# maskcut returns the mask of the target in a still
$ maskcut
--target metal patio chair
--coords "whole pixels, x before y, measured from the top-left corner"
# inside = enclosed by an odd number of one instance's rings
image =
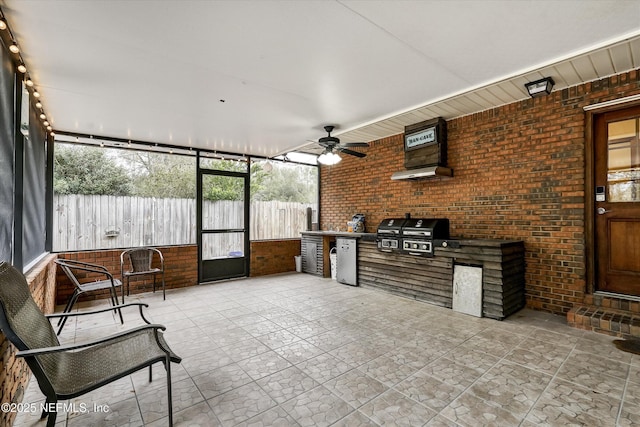
[[[74,285],[75,289],[64,308],[63,313],[71,312],[74,305],[80,296],[86,293],[104,290],[109,290],[111,302],[114,307],[118,305],[117,288],[122,286],[121,281],[114,278],[112,274],[103,266],[96,264],[60,258],[55,260],[55,263],[60,266],[62,270]],[[60,334],[68,318],[59,318],[57,335]],[[122,302],[124,305],[124,290],[122,287]],[[122,324],[123,318],[121,313],[118,309],[118,312]],[[103,280],[94,280],[97,278]]]
[[[129,295],[130,280],[132,276],[153,275],[153,292],[155,292],[156,286],[156,277],[159,273],[161,275],[163,295],[163,299],[166,299],[165,286],[165,275],[164,258],[160,250],[150,247],[128,249],[121,253],[121,276],[123,284],[126,284],[127,291],[127,295]],[[153,267],[154,255],[159,259],[159,267]]]
[[[57,418],[56,403],[60,400],[73,399],[149,366],[149,376],[152,381],[152,364],[163,362],[167,375],[168,411],[169,425],[173,424],[171,384],[171,362],[180,363],[181,359],[170,350],[163,337],[164,326],[150,323],[144,316],[143,309],[148,304],[134,303],[85,312],[44,315],[34,301],[24,276],[7,262],[0,262],[0,329],[17,349],[16,357],[24,358],[36,379],[40,389],[46,397],[42,419],[48,416],[47,427],[53,427]],[[119,309],[126,307],[138,307],[140,315],[147,324],[94,341],[80,344],[61,345],[49,320],[51,318],[89,315]]]

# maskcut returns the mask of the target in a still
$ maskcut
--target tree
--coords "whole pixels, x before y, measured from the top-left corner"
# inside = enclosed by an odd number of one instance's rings
[[[123,153],[122,157],[127,159],[130,165],[130,172],[133,176],[133,194],[140,197],[195,198],[196,192],[196,166],[194,157],[157,153],[136,151],[127,153]]]
[[[75,145],[56,144],[54,160],[54,192],[60,194],[110,195],[131,195],[131,182],[126,169],[118,164],[112,157],[108,156],[106,150],[100,148]]]
[[[174,198],[196,198],[196,157],[190,156],[152,152],[91,147],[59,143],[56,147],[54,183],[55,192],[61,194],[92,194],[131,195],[143,197]],[[317,171],[315,167],[289,163],[257,161],[250,166],[251,200],[315,203],[317,195]],[[211,201],[224,200],[244,200],[244,179],[222,175],[203,175],[203,199]],[[248,168],[246,162],[208,158],[202,160],[205,168],[220,171],[245,172]]]
[[[223,200],[244,200],[244,179],[236,177],[220,175],[206,175],[203,180],[203,196],[204,200],[214,201]],[[246,172],[247,165],[243,162],[239,162],[231,160],[226,160],[210,159],[207,163],[206,167],[215,170],[237,172]],[[252,167],[251,185],[254,186],[253,175],[253,169]]]
[[[307,166],[296,164],[278,163],[274,162],[269,173],[261,171],[259,175],[261,180],[257,188],[254,188],[254,183],[252,179],[252,200],[270,201],[274,200],[279,201],[306,203],[315,203],[317,196],[317,171],[315,167]]]

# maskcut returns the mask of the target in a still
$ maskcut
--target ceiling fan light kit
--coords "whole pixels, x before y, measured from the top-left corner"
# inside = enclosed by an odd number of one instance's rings
[[[333,153],[331,150],[320,155],[317,159],[318,163],[322,164],[323,165],[334,165],[340,162],[342,159],[337,153]]]

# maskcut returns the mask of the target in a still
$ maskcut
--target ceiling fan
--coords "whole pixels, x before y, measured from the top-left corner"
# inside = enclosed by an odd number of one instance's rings
[[[366,156],[366,154],[348,149],[347,147],[367,147],[370,145],[365,142],[340,143],[340,139],[336,137],[331,136],[331,132],[334,130],[334,126],[328,125],[323,127],[328,136],[319,138],[318,144],[326,149],[318,158],[317,161],[322,164],[327,165],[334,165],[341,161],[341,157],[337,153],[342,152],[346,154],[361,158]]]

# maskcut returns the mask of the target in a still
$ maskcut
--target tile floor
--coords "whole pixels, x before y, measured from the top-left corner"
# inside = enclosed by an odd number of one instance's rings
[[[369,289],[348,287],[327,279],[294,273],[199,286],[169,291],[165,302],[160,293],[131,296],[128,301],[143,301],[150,305],[147,313],[153,322],[167,325],[166,339],[183,359],[182,365],[173,365],[174,411],[176,426],[480,426],[533,426],[548,425],[623,426],[640,425],[640,357],[616,350],[611,337],[569,328],[564,318],[524,309],[503,322],[476,318]],[[154,370],[154,381],[149,384],[147,369],[75,400],[75,406],[58,415],[59,426],[167,426],[164,372],[160,364]],[[123,328],[110,315],[66,325],[62,342],[85,341]],[[39,403],[43,398],[33,379],[26,392],[24,403]],[[19,414],[15,426],[44,425],[35,414]],[[135,312],[127,314],[125,328],[139,324]]]

